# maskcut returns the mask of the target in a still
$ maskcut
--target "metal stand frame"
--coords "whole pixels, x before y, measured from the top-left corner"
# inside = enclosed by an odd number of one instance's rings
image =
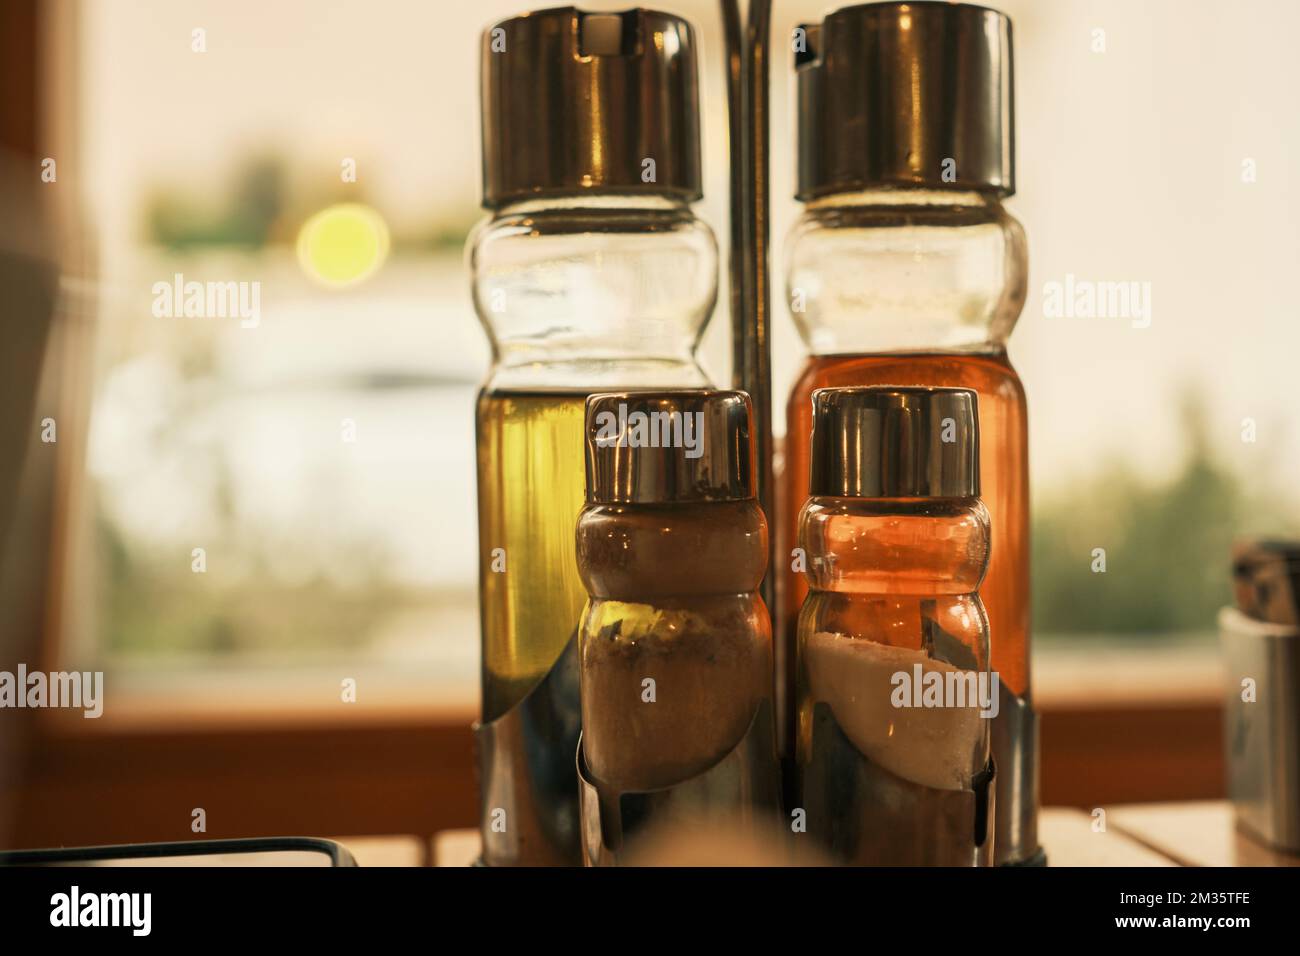
[[[837,862],[865,866],[987,866],[993,864],[995,785],[995,765],[992,760],[966,790],[941,790],[907,781],[872,762],[855,747],[838,724],[829,705],[820,702],[814,707],[811,752],[802,776],[808,832]]]
[[[583,859],[588,866],[612,866],[624,861],[628,846],[635,846],[636,838],[647,831],[674,826],[696,826],[716,823],[762,830],[773,827],[780,804],[773,734],[773,716],[770,702],[764,700],[757,708],[748,730],[735,747],[708,770],[670,787],[646,792],[603,793],[585,766],[581,744],[576,751],[577,776],[579,780]]]
[[[474,725],[479,764],[482,864],[493,866],[530,865],[579,865],[581,861],[578,826],[578,783],[571,757],[580,738],[581,716],[579,705],[577,635],[573,636],[547,675],[522,700],[498,719]]]

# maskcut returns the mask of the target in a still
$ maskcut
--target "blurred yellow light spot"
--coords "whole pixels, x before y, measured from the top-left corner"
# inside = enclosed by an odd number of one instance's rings
[[[301,268],[311,277],[330,286],[347,286],[366,279],[379,269],[389,253],[390,239],[387,224],[375,210],[362,204],[348,203],[329,207],[310,217],[302,226],[297,241],[297,254]]]

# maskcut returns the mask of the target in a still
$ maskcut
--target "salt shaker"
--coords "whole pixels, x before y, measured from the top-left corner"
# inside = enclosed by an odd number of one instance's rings
[[[989,671],[989,624],[977,590],[989,564],[989,516],[979,497],[977,398],[971,389],[857,387],[820,389],[814,393],[810,496],[801,511],[799,540],[809,592],[799,617],[797,758],[808,831],[840,861],[878,865],[987,864],[992,858],[990,720],[997,712],[996,676]]]

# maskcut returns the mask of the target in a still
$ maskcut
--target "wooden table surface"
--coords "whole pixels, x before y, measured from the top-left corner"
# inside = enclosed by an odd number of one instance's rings
[[[1226,800],[1182,803],[1140,804],[1117,807],[1109,815],[1109,826],[1125,833],[1181,865],[1204,866],[1300,866],[1300,856],[1273,850],[1236,829],[1231,805]]]
[[[1225,801],[1188,803],[1123,805],[1106,809],[1104,818],[1074,808],[1046,807],[1039,816],[1040,839],[1047,852],[1051,866],[1300,866],[1300,857],[1272,851],[1236,831],[1230,805]],[[470,866],[479,853],[479,839],[476,829],[444,831],[436,836],[428,848],[416,837],[338,838],[362,866],[421,866],[431,861],[440,866]]]

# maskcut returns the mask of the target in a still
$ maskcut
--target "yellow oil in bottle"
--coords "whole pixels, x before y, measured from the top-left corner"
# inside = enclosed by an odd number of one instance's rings
[[[585,496],[584,443],[585,392],[483,391],[478,400],[477,419],[483,720],[490,721],[510,710],[551,669],[578,626],[587,595],[577,571],[575,529]]]

